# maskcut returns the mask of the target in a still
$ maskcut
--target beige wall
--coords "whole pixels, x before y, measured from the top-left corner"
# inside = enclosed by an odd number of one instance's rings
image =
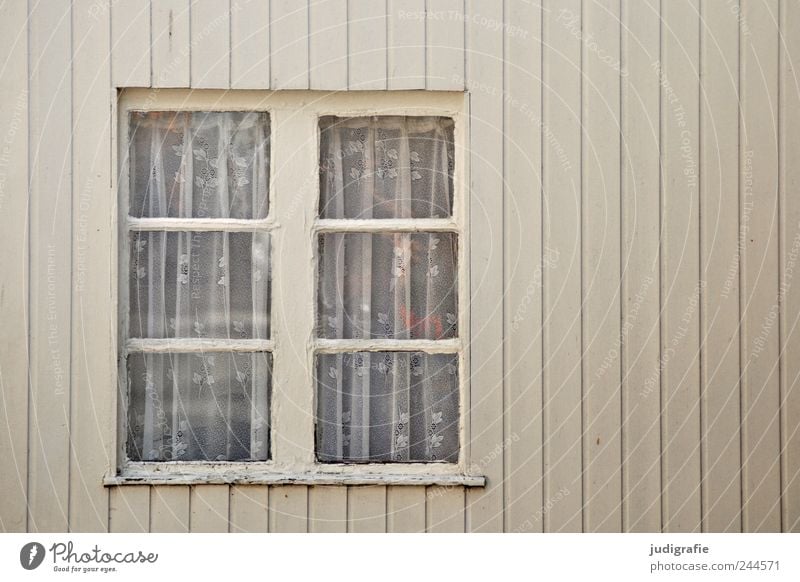
[[[704,0],[504,0],[387,0],[354,0],[231,0],[167,0],[74,0],[69,2],[10,0],[0,10],[0,531],[318,531],[502,531],[800,531],[800,286],[797,282],[800,234],[800,5],[789,0]],[[471,456],[489,480],[485,489],[411,487],[101,486],[113,453],[115,362],[108,347],[114,344],[115,287],[112,275],[116,181],[112,104],[117,86],[255,89],[467,89],[470,94],[471,234],[490,239],[473,254],[471,301],[483,317],[471,319]]]

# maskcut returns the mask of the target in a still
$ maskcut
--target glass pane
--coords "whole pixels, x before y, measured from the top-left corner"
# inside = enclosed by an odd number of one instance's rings
[[[269,138],[270,130],[268,114],[259,112],[131,112],[130,117],[130,215],[137,217],[232,218],[249,219],[266,217],[268,209],[269,165],[270,149]]]
[[[269,305],[270,287],[270,237],[265,232],[135,232],[130,235],[130,337],[153,338],[229,338],[233,339],[268,338],[270,331]]]
[[[127,412],[128,424],[127,455],[132,461],[221,461],[266,460],[269,456],[269,428],[271,373],[271,355],[266,353],[145,354],[137,353],[128,356],[129,407]]]
[[[401,352],[319,354],[316,360],[318,393],[316,426],[317,458],[324,462],[364,462],[369,461],[392,462],[425,462],[434,461],[457,462],[459,451],[459,403],[458,356],[454,354],[432,354]]]
[[[333,339],[385,338],[390,339],[444,339],[457,337],[457,284],[456,279],[457,235],[450,233],[389,233],[385,234],[329,233],[319,236],[319,275],[317,333],[319,337]]]
[[[320,119],[321,142],[320,149],[320,215],[324,218],[444,218],[452,215],[454,154],[453,119],[441,117],[403,117],[397,116],[346,118],[327,116]]]

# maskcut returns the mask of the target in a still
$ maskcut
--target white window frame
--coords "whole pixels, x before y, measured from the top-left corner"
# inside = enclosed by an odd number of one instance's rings
[[[203,483],[447,485],[484,486],[486,478],[470,471],[470,411],[469,354],[470,296],[467,168],[468,102],[465,92],[363,92],[166,90],[126,89],[121,91],[116,102],[115,153],[119,170],[117,225],[118,261],[114,275],[118,291],[117,347],[118,369],[116,455],[105,484],[199,484]],[[226,462],[191,461],[133,462],[126,457],[127,355],[129,350],[156,352],[197,346],[195,339],[127,340],[128,280],[128,230],[218,230],[221,226],[230,231],[268,230],[271,238],[272,266],[270,340],[203,340],[203,349],[272,352],[270,460]],[[319,463],[315,454],[315,354],[326,352],[388,350],[459,354],[459,458],[457,463]],[[315,338],[318,234],[325,232],[399,232],[455,232],[458,237],[458,338],[443,340],[359,340]],[[227,219],[128,218],[129,199],[128,158],[129,113],[133,111],[260,111],[270,115],[270,166],[269,213],[265,219]],[[328,115],[343,117],[398,115],[451,117],[454,121],[455,158],[453,216],[445,219],[319,219],[319,118]]]

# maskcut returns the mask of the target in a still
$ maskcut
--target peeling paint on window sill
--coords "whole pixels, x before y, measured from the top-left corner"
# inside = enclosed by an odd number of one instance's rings
[[[277,472],[246,468],[230,468],[226,470],[217,468],[196,467],[182,471],[162,471],[138,468],[127,468],[115,476],[108,476],[103,480],[106,487],[129,485],[197,485],[201,484],[254,485],[389,485],[461,487],[484,487],[487,479],[481,475],[470,475],[458,473],[419,472],[397,473],[361,471],[343,471],[335,472],[330,470],[287,472]]]

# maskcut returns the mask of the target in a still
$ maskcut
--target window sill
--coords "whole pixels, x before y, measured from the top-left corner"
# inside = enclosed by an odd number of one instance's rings
[[[484,487],[487,479],[481,475],[469,475],[464,473],[419,470],[420,466],[414,466],[414,471],[404,472],[400,471],[392,472],[385,470],[375,471],[365,467],[355,470],[348,466],[342,467],[347,470],[321,470],[280,471],[244,467],[188,466],[183,470],[178,466],[170,464],[169,470],[162,471],[157,469],[137,467],[127,467],[116,476],[107,476],[104,480],[104,485],[108,487],[131,485],[190,485],[213,484],[238,485],[366,485],[396,486],[400,485],[419,486],[441,486]]]

